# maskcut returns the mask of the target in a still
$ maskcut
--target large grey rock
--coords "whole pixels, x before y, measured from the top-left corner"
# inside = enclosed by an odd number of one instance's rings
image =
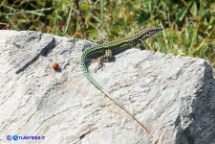
[[[73,143],[96,144],[172,144],[215,144],[215,81],[212,74],[212,69],[205,60],[195,58],[166,55],[158,52],[145,51],[141,51],[137,49],[131,49],[116,56],[115,61],[105,63],[105,65],[102,69],[95,71],[98,62],[92,61],[89,69],[97,81],[111,94],[113,98],[119,102],[127,109],[148,129],[149,133],[138,125],[133,119],[111,101],[105,97],[105,95],[95,88],[83,75],[80,68],[80,60],[81,52],[84,47],[94,44],[87,41],[66,38],[35,32],[25,31],[21,32],[13,31],[0,31],[0,62],[1,66],[0,73],[0,143],[9,143],[6,139],[6,135],[31,136],[45,136],[45,140],[17,140],[21,143],[41,143],[54,144]],[[53,70],[52,63],[59,63],[61,70],[57,72]]]

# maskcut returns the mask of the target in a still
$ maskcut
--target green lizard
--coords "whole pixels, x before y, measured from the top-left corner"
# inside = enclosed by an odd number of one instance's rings
[[[113,55],[126,50],[135,46],[139,44],[146,39],[150,37],[163,30],[164,29],[156,27],[152,27],[150,28],[142,29],[134,34],[133,36],[127,37],[123,39],[111,42],[104,43],[100,45],[84,49],[81,58],[81,68],[86,78],[98,89],[102,92],[112,101],[118,106],[122,109],[128,114],[143,128],[149,133],[149,132],[143,124],[138,120],[127,110],[118,102],[112,98],[108,92],[104,89],[102,87],[91,75],[88,70],[87,65],[86,63],[88,58],[94,56],[94,55],[98,56],[99,55],[101,56],[100,61],[100,65],[102,65],[104,60],[106,59],[110,59]]]

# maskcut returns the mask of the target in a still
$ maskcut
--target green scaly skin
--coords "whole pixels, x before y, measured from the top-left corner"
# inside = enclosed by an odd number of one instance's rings
[[[112,101],[122,109],[128,114],[143,128],[149,133],[149,132],[143,124],[138,120],[127,110],[121,104],[114,100],[106,90],[102,88],[102,87],[91,75],[88,70],[87,65],[86,63],[88,58],[93,56],[94,55],[101,56],[104,58],[109,58],[113,55],[131,48],[139,44],[146,39],[151,37],[164,29],[157,27],[152,27],[150,28],[142,29],[140,30],[132,36],[119,40],[105,43],[100,45],[88,48],[83,51],[81,58],[81,68],[86,78],[98,89],[102,92]]]

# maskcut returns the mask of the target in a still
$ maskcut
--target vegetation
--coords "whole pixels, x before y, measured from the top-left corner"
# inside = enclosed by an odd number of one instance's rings
[[[186,55],[204,58],[210,62],[215,67],[215,2],[212,0],[191,0],[187,1],[183,0],[162,0],[164,1],[156,0],[39,0],[1,0],[0,5],[0,29],[30,30],[41,31],[47,33],[51,33],[63,36],[71,36],[84,39],[99,40],[105,39],[112,40],[118,37],[126,36],[129,32],[133,32],[139,28],[145,26],[159,26],[165,29],[160,35],[148,40],[144,44],[147,49],[157,51],[179,55]]]

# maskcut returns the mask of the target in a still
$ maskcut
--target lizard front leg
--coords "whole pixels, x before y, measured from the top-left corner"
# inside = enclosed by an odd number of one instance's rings
[[[145,49],[144,45],[143,45],[141,40],[138,40],[138,42],[136,46],[138,47],[136,48],[139,48],[141,50],[145,50]]]
[[[138,45],[137,43],[137,48],[139,48],[141,50],[145,50],[146,49],[143,45],[139,43]]]

